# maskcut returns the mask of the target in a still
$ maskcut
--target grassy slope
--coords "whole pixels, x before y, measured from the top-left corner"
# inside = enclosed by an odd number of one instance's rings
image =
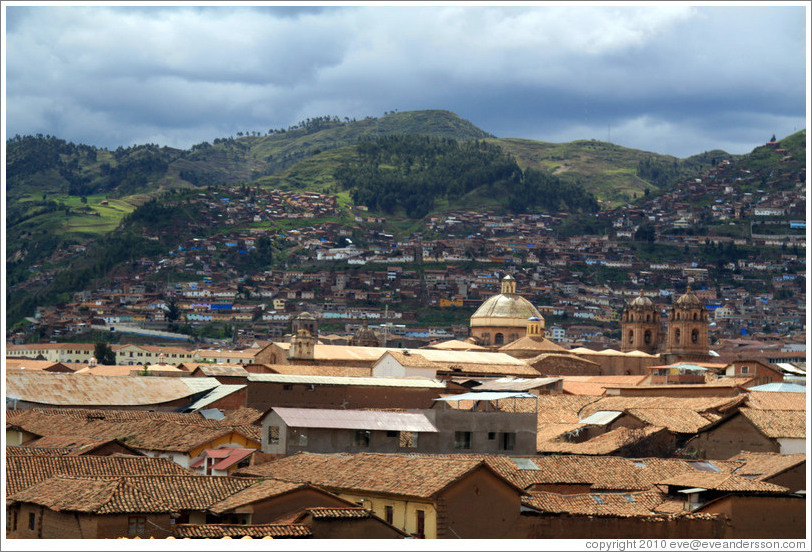
[[[552,143],[521,139],[508,138],[493,140],[507,152],[513,155],[522,169],[530,168],[547,171],[551,171],[562,179],[570,179],[578,181],[601,200],[608,201],[612,207],[624,203],[635,196],[642,196],[646,189],[654,189],[653,185],[635,175],[638,162],[646,158],[667,161],[674,161],[675,157],[626,148],[609,143],[593,140],[581,140],[565,143]]]

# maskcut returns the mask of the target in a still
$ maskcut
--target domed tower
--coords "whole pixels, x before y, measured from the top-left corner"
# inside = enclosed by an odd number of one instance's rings
[[[669,313],[667,345],[665,352],[670,362],[675,362],[681,360],[693,360],[697,361],[709,358],[709,327],[708,312],[702,300],[694,294],[689,286],[684,294],[675,301]]]
[[[291,323],[292,328],[290,333],[295,336],[300,329],[307,330],[309,334],[315,338],[318,336],[318,322],[315,316],[307,311],[304,311],[294,318]]]
[[[650,354],[656,354],[663,340],[663,329],[659,310],[650,298],[646,297],[642,289],[639,295],[625,306],[622,314],[621,323],[622,344],[621,352],[641,351]]]
[[[357,331],[349,341],[349,346],[370,347],[379,347],[380,343],[374,331],[368,327],[367,320],[364,318],[362,327],[357,330]]]
[[[500,346],[513,342],[527,334],[528,319],[534,317],[538,319],[538,331],[543,337],[544,320],[538,310],[527,300],[516,293],[516,281],[512,276],[508,275],[503,278],[501,285],[501,293],[488,298],[476,311],[470,318],[471,335],[483,346]]]

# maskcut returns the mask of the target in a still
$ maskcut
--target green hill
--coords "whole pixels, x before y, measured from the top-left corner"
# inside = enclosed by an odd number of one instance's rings
[[[737,158],[719,149],[684,159],[619,146],[595,140],[580,140],[564,143],[552,143],[512,138],[491,140],[515,157],[520,167],[550,172],[565,182],[577,182],[604,202],[605,207],[613,207],[644,195],[647,191],[655,191],[714,166],[723,159]]]

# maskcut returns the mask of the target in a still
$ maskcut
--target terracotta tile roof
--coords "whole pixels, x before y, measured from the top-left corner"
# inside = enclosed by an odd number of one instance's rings
[[[806,410],[807,398],[807,393],[778,392],[762,391],[749,391],[746,402],[748,407],[766,410]]]
[[[88,453],[104,445],[112,443],[118,443],[122,446],[128,449],[130,453],[138,455],[137,451],[134,450],[115,439],[105,439],[97,437],[87,436],[70,436],[53,435],[49,436],[44,436],[26,443],[22,446],[33,448],[42,449],[67,450],[70,455],[79,455]]]
[[[344,508],[328,507],[310,507],[305,510],[315,519],[359,519],[371,517],[371,512],[369,509],[361,507],[348,507]]]
[[[283,365],[275,364],[273,365],[265,365],[278,374],[291,375],[308,375],[338,377],[372,377],[372,367],[336,366],[325,366],[303,365],[294,364],[292,365]]]
[[[445,363],[441,365],[437,365],[437,370],[438,374],[447,374],[456,376],[467,375],[476,375],[497,376],[536,377],[540,376],[539,372],[531,366],[524,364],[498,364],[466,363],[461,362],[457,363]]]
[[[534,491],[527,497],[522,498],[523,504],[542,511],[551,513],[605,517],[638,517],[655,515],[653,510],[666,499],[666,495],[658,491],[648,491],[628,493],[586,493],[567,495],[541,491]]]
[[[53,447],[45,448],[38,448],[26,446],[6,446],[5,450],[6,456],[55,456],[70,455],[73,449],[69,448],[57,448]]]
[[[38,483],[54,475],[89,476],[119,476],[139,474],[150,475],[194,475],[188,470],[165,458],[118,456],[7,456],[6,461],[6,479],[8,496]]]
[[[586,426],[584,424],[576,423],[539,423],[537,429],[537,450],[540,452],[556,452],[553,450],[548,450],[548,445],[555,447],[557,442],[566,441],[566,435],[579,429]]]
[[[697,464],[677,458],[645,458],[637,459],[613,456],[549,455],[528,458],[538,469],[519,469],[508,459],[512,467],[504,462],[491,464],[501,469],[510,470],[517,484],[523,488],[527,488],[533,485],[558,484],[585,484],[596,490],[619,491],[641,491],[650,489],[661,480],[675,475],[698,472]],[[713,460],[711,464],[725,473],[729,473],[740,465],[735,462]]]
[[[568,394],[577,395],[603,395],[607,386],[622,385],[639,386],[649,375],[631,376],[613,376],[564,376],[563,385],[563,391]]]
[[[160,499],[169,504],[177,511],[184,510],[203,510],[253,485],[255,481],[225,476],[175,475],[139,475],[124,477],[130,486],[150,495]]]
[[[216,421],[190,416],[182,420],[144,417],[140,419],[129,419],[125,415],[122,420],[115,414],[107,414],[114,411],[96,411],[84,417],[61,413],[57,414],[34,410],[8,411],[8,418],[23,429],[41,435],[81,436],[123,440],[128,446],[140,449],[182,452],[186,452],[231,433],[236,432],[258,443],[261,430],[258,426],[242,426],[236,428],[225,426]]]
[[[648,426],[639,430],[623,427],[619,427],[585,441],[579,443],[555,440],[549,441],[539,444],[538,452],[543,453],[562,453],[592,455],[605,455],[616,454],[622,449],[644,440],[661,431],[666,431],[661,427]]]
[[[130,513],[166,513],[175,512],[174,508],[162,500],[129,485],[125,478],[101,478],[66,476],[59,475],[47,479],[9,496],[10,501],[31,503],[43,506],[55,511],[70,511],[103,514]]]
[[[244,537],[261,538],[269,537],[274,538],[312,538],[312,530],[306,525],[284,525],[272,524],[250,525],[206,524],[201,525],[183,524],[178,524],[173,527],[173,535],[178,538],[222,538],[227,536],[234,538]]]
[[[256,480],[251,478],[233,478],[236,479],[243,479],[251,484],[247,485],[238,491],[220,500],[209,505],[209,509],[214,513],[218,514],[256,502],[288,493],[295,490],[308,487],[310,486],[302,483],[285,481],[273,479]]]
[[[680,409],[628,409],[628,413],[651,426],[664,427],[676,433],[694,433],[711,424],[715,420],[690,410]]]
[[[781,438],[806,439],[806,412],[798,410],[762,410],[750,408],[741,408],[740,413],[767,437],[776,439]]]
[[[467,455],[419,455],[374,453],[344,454],[327,454],[297,453],[297,454],[264,464],[238,470],[237,475],[270,477],[292,481],[307,482],[329,489],[347,489],[394,495],[430,498],[484,463],[482,457],[474,457]]]
[[[594,403],[600,398],[591,396],[553,395],[543,395],[538,397],[538,415],[539,423],[579,423],[579,413],[589,405]],[[533,409],[525,411],[535,411],[535,402],[528,399],[525,403]]]
[[[223,424],[215,420],[208,420],[198,413],[155,412],[143,410],[118,410],[79,408],[37,408],[22,410],[7,410],[6,415],[8,420],[27,419],[32,416],[59,416],[75,418],[94,418],[115,421],[144,420],[165,420],[215,427]]]
[[[693,472],[670,477],[657,482],[661,485],[690,488],[700,488],[728,492],[767,493],[785,493],[790,492],[788,488],[756,480],[749,479],[733,474],[727,473]]]
[[[729,458],[730,461],[741,462],[742,466],[736,469],[735,474],[744,477],[750,476],[760,480],[768,479],[801,464],[805,464],[806,457],[806,453],[787,454],[743,451]]]
[[[720,419],[724,413],[730,413],[744,401],[744,394],[737,397],[695,397],[689,398],[661,397],[651,397],[605,396],[585,406],[580,413],[582,418],[600,411],[620,411],[627,412],[650,425],[667,428],[677,433],[694,433]]]
[[[264,416],[265,412],[252,408],[246,407],[242,407],[225,415],[224,419],[220,420],[221,424],[234,426],[243,425],[251,425],[260,424],[261,420]]]

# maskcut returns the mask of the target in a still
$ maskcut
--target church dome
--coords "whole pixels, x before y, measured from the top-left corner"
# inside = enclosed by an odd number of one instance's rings
[[[639,295],[633,300],[628,304],[629,308],[637,310],[652,310],[656,308],[652,300],[644,295],[643,290],[641,290]]]
[[[691,290],[690,286],[686,289],[686,293],[677,299],[675,303],[675,307],[682,309],[704,308],[704,304]]]
[[[527,320],[534,317],[543,322],[541,314],[531,302],[515,293],[515,279],[508,275],[502,280],[502,292],[487,299],[476,311],[471,317],[471,327],[484,326],[509,326],[526,327]]]

